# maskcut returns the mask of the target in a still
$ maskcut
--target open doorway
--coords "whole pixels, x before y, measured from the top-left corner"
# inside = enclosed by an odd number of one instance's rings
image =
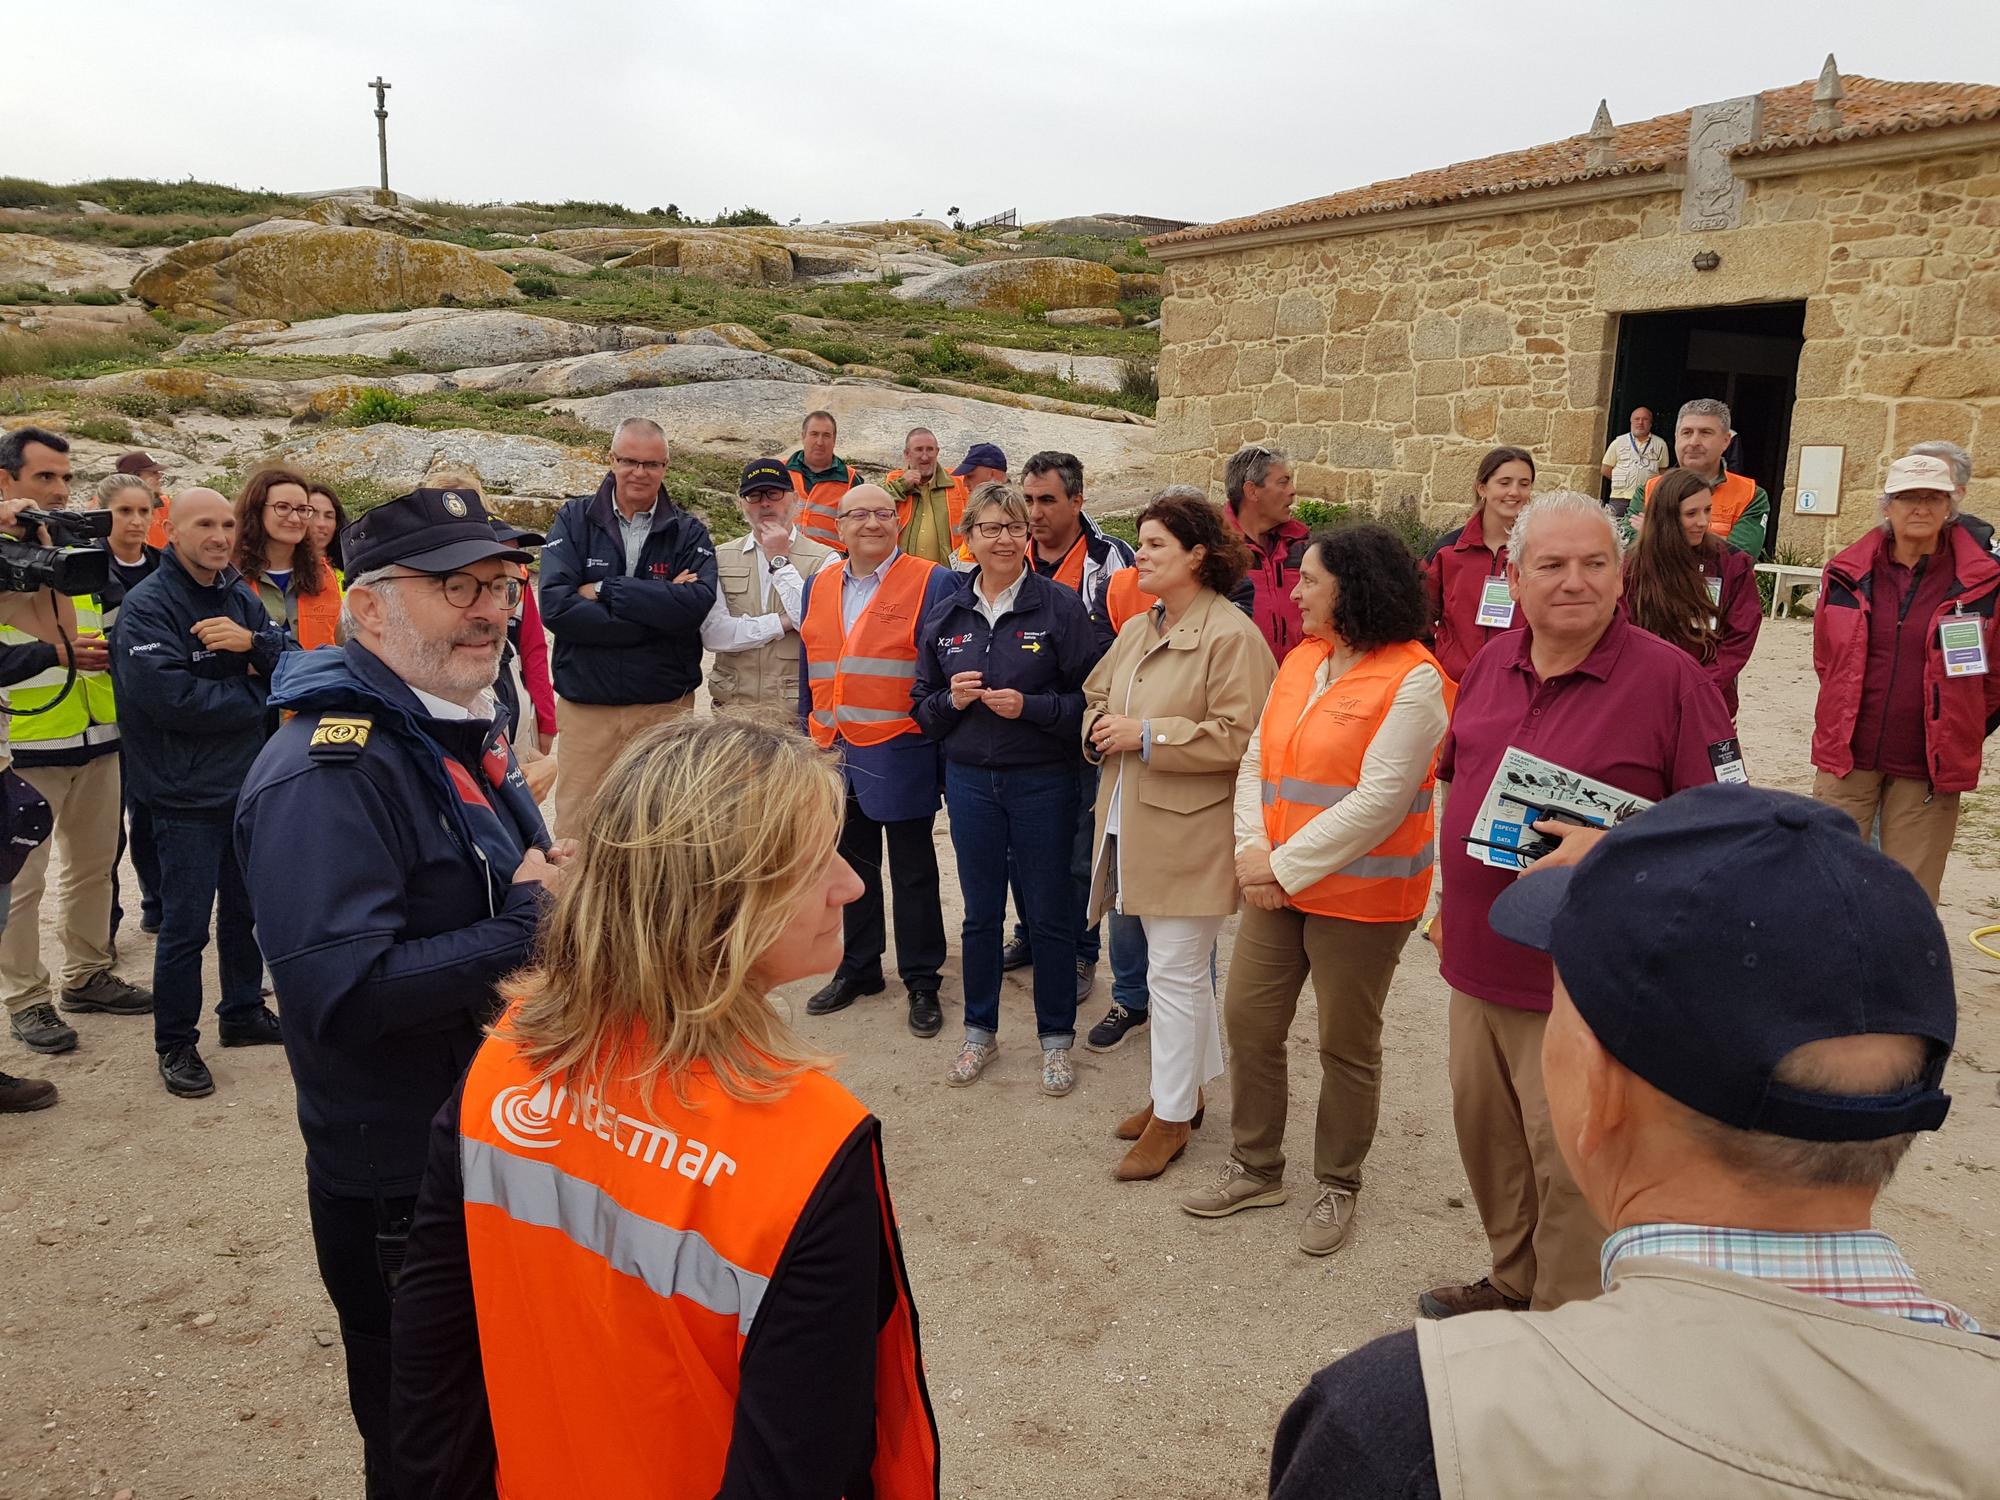
[[[1611,404],[1605,440],[1607,445],[1629,430],[1630,411],[1644,405],[1654,412],[1656,429],[1672,448],[1674,417],[1685,400],[1714,397],[1728,403],[1738,435],[1726,458],[1731,470],[1754,477],[1772,499],[1767,545],[1775,549],[1787,507],[1783,491],[1799,357],[1803,344],[1804,302],[1623,315],[1620,319]]]

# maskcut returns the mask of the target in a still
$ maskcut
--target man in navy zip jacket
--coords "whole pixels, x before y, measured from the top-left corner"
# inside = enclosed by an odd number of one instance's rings
[[[701,625],[717,597],[717,567],[712,539],[704,524],[668,499],[662,480],[667,464],[667,439],[657,423],[634,416],[617,425],[611,446],[612,469],[595,495],[566,501],[549,530],[542,556],[540,604],[544,623],[554,638],[553,677],[564,729],[555,797],[557,832],[568,837],[580,832],[596,787],[621,749],[643,729],[688,713],[701,680]]]
[[[169,516],[170,544],[157,570],[126,594],[111,633],[111,658],[133,798],[150,809],[160,866],[162,914],[154,967],[155,1041],[162,1081],[179,1098],[211,1095],[215,1084],[198,1050],[203,955],[214,915],[221,984],[216,1030],[223,1046],[279,1043],[279,1021],[261,1002],[262,969],[244,878],[230,843],[230,819],[245,778],[264,743],[270,676],[292,643],[230,564],[236,521],[229,500],[213,490],[195,487],[175,497]]]
[[[287,658],[269,702],[293,713],[252,768],[237,811],[236,840],[252,890],[258,931],[283,1013],[307,1161],[307,1199],[321,1277],[340,1317],[352,1410],[364,1440],[368,1496],[389,1495],[390,1302],[424,1166],[430,1121],[453,1091],[499,1007],[494,984],[526,961],[567,851],[553,848],[496,713],[491,691],[528,554],[497,536],[476,490],[419,490],[367,514],[346,533],[348,643]]]

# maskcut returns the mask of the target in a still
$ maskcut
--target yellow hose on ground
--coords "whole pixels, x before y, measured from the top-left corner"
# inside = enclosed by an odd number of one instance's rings
[[[1968,939],[1981,953],[1996,960],[2000,960],[2000,952],[1984,943],[1980,939],[2000,932],[2000,924],[1993,924],[1976,929],[1968,935]]]

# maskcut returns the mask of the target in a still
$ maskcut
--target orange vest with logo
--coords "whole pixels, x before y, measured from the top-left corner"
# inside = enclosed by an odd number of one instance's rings
[[[919,730],[912,713],[917,663],[917,633],[928,579],[937,564],[905,553],[898,557],[849,632],[842,630],[842,595],[847,584],[846,567],[826,571],[817,579],[801,630],[811,697],[810,733],[817,744],[828,748],[838,737],[856,746],[876,746]]]
[[[729,1097],[705,1068],[691,1074],[685,1106],[661,1083],[647,1112],[634,1084],[616,1084],[606,1095],[538,1078],[513,1045],[496,1038],[485,1042],[467,1073],[459,1124],[466,1238],[502,1500],[547,1500],[643,1494],[658,1500],[706,1500],[720,1488],[729,1452],[743,1351],[795,1227],[835,1157],[869,1118],[857,1099],[823,1073],[803,1074],[783,1096],[751,1103]],[[888,1500],[937,1495],[938,1444],[916,1341],[914,1312],[899,1249],[893,1258],[896,1307],[877,1337],[873,1493]],[[888,1244],[897,1242],[878,1151],[875,1174]]]
[[[1754,479],[1735,473],[1726,473],[1711,493],[1712,499],[1711,517],[1708,529],[1715,536],[1726,541],[1736,523],[1755,500],[1758,487]],[[1663,476],[1656,476],[1646,484],[1645,499],[1649,507],[1655,488]]]
[[[1114,572],[1108,582],[1105,595],[1105,606],[1114,634],[1121,630],[1126,621],[1146,611],[1155,601],[1154,597],[1143,592],[1138,585],[1136,567],[1125,567]]]
[[[800,532],[808,538],[844,555],[845,548],[839,537],[837,525],[838,504],[842,496],[861,480],[857,476],[845,481],[822,481],[808,485],[806,477],[797,470],[787,468],[794,489],[801,501],[795,521]],[[856,474],[850,465],[849,475]]]
[[[1362,658],[1307,707],[1317,675],[1333,648],[1329,642],[1310,637],[1285,656],[1265,705],[1259,740],[1265,832],[1274,850],[1296,835],[1318,815],[1352,793],[1359,783],[1364,757],[1408,672],[1422,664],[1438,669],[1447,714],[1456,692],[1430,652],[1414,642],[1386,646]],[[1404,818],[1375,848],[1287,899],[1290,906],[1307,913],[1375,924],[1413,920],[1423,913],[1431,890],[1435,850],[1435,756]]]

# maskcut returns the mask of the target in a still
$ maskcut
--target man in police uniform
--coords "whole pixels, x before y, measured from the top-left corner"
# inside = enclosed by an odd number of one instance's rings
[[[390,1300],[425,1160],[429,1122],[453,1091],[498,1008],[494,983],[527,961],[550,894],[560,883],[568,848],[553,848],[495,711],[493,690],[510,613],[521,597],[528,554],[497,535],[477,491],[419,489],[364,515],[345,533],[347,645],[288,656],[275,676],[270,705],[294,712],[254,765],[239,800],[235,835],[281,1012],[307,1153],[308,1205],[322,1279],[341,1319],[352,1410],[364,1441],[369,1497],[388,1493]]]

